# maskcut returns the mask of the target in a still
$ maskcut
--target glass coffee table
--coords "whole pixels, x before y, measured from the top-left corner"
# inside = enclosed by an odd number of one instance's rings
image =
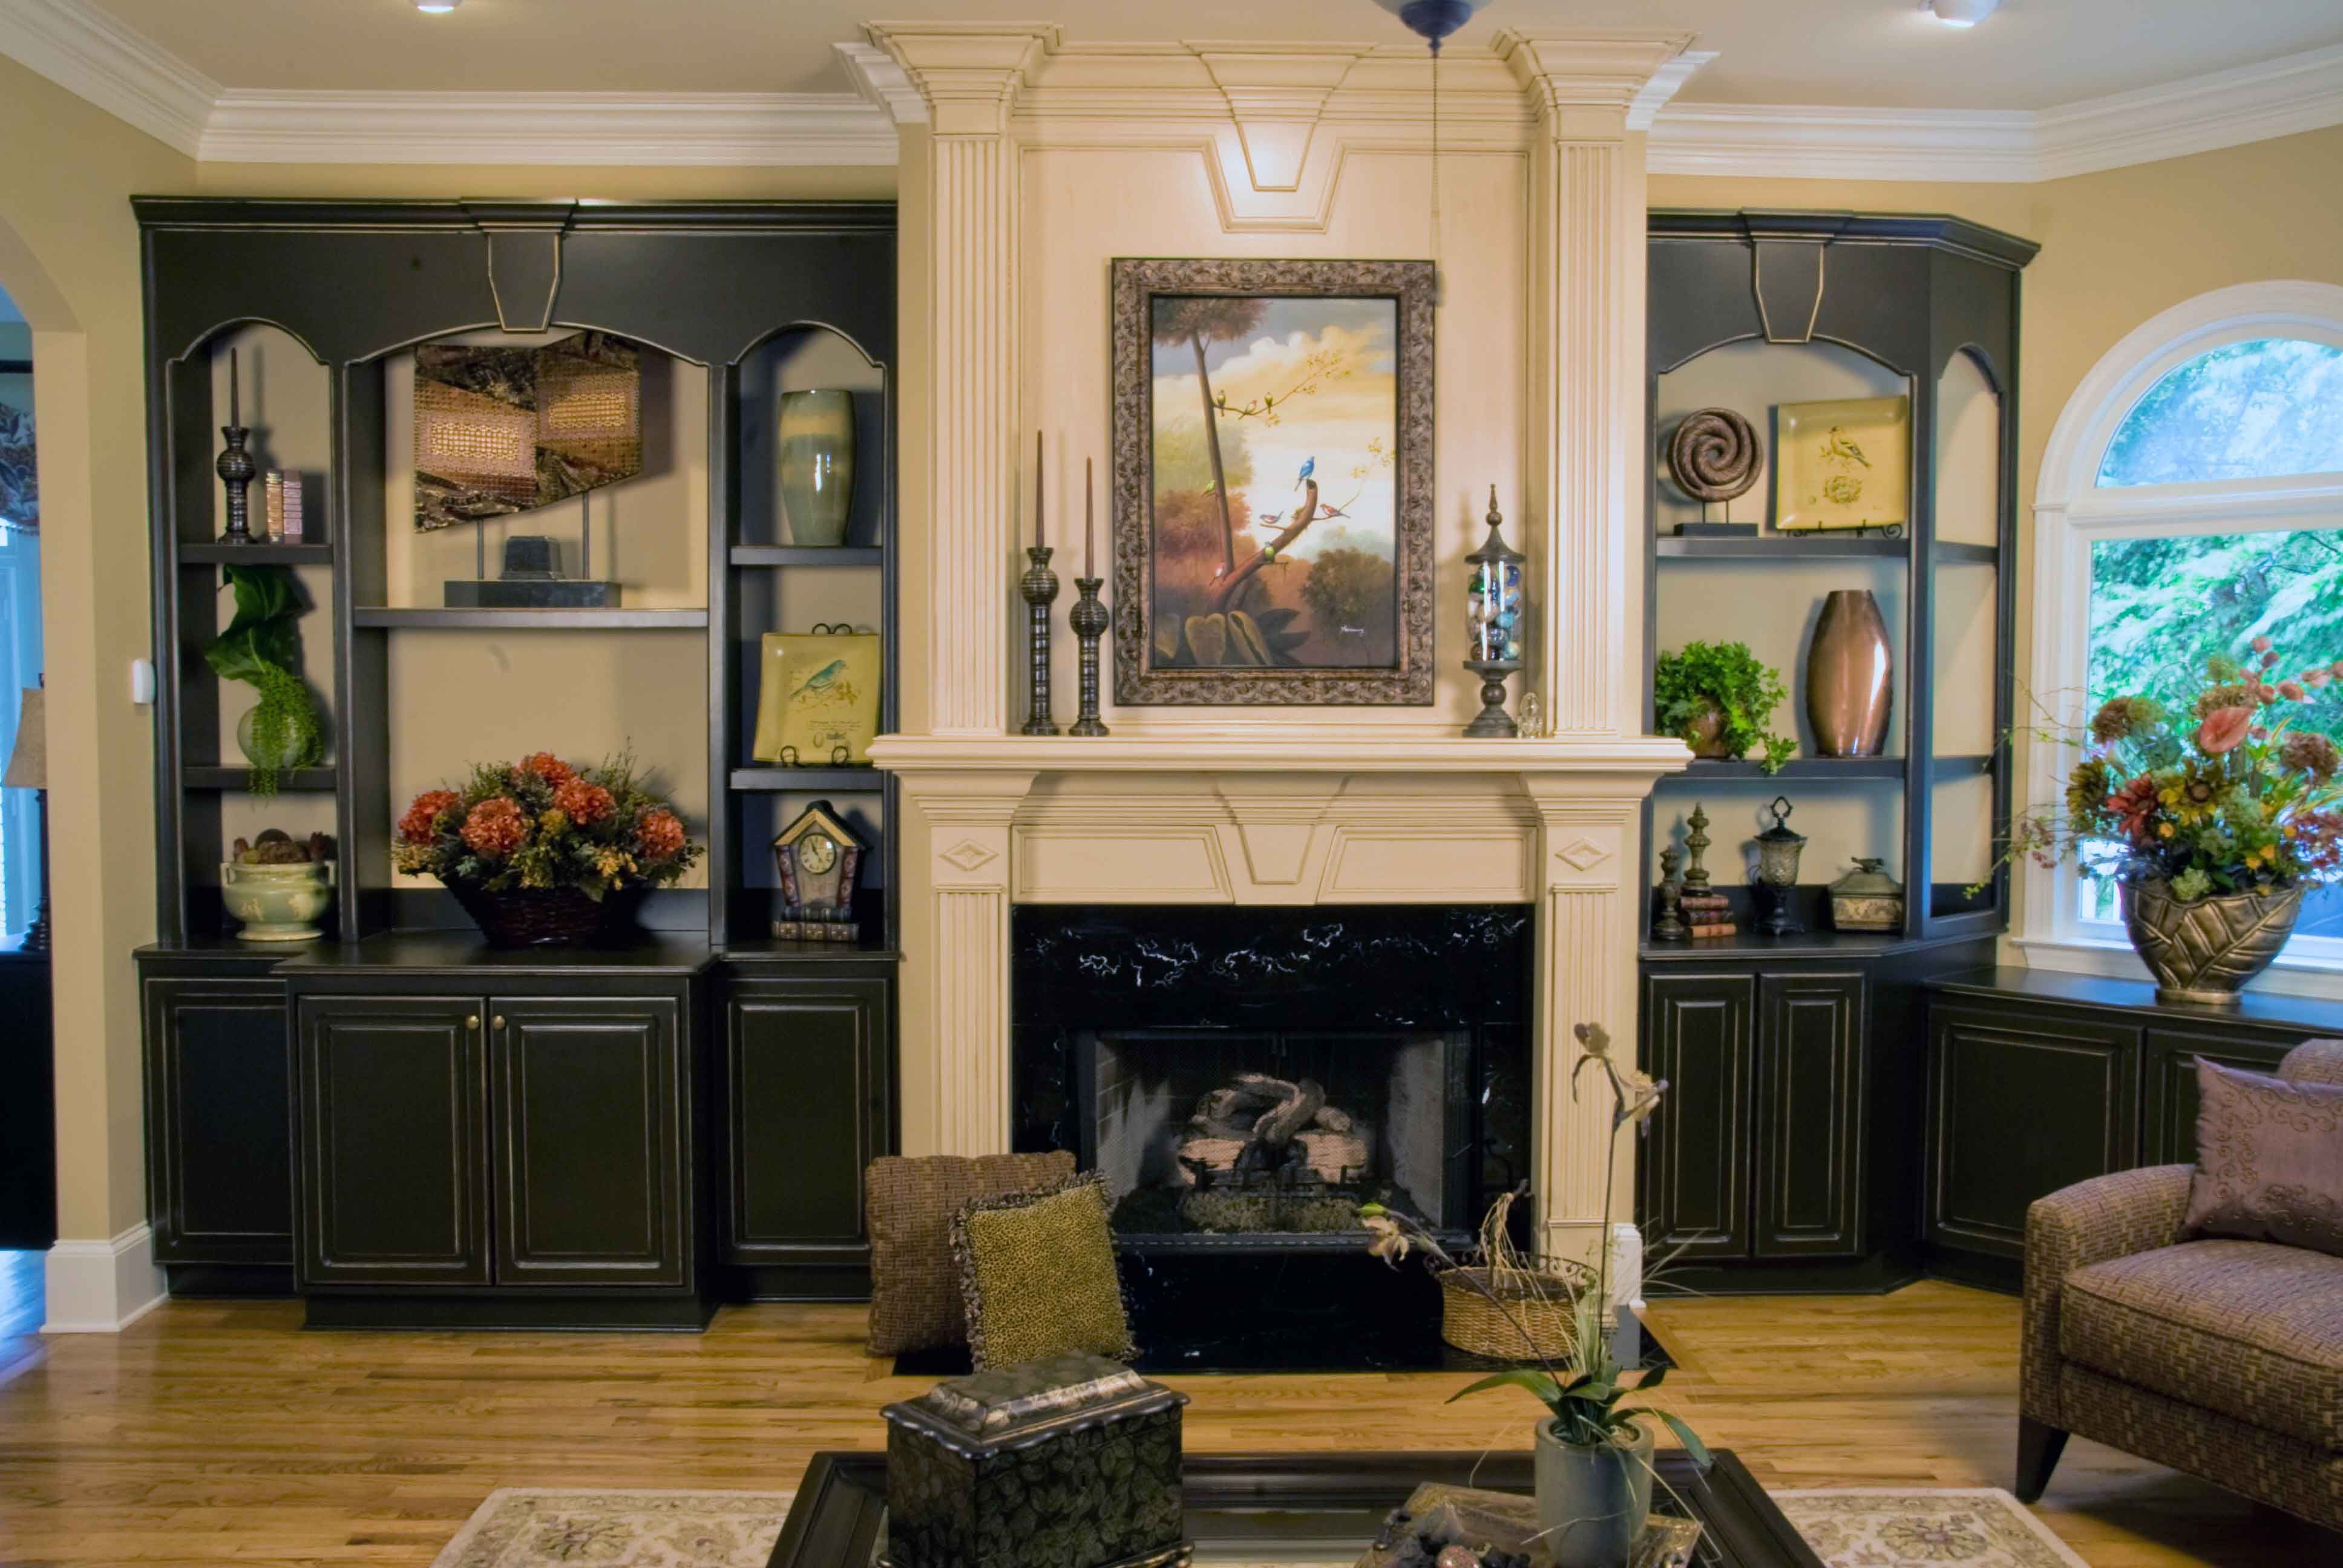
[[[1187,1523],[1196,1563],[1258,1568],[1349,1568],[1363,1554],[1384,1515],[1424,1481],[1528,1493],[1532,1489],[1532,1459],[1528,1453],[1383,1453],[1189,1454],[1183,1462]],[[1668,1451],[1654,1460],[1664,1487],[1655,1487],[1655,1504],[1688,1513],[1704,1525],[1696,1563],[1704,1568],[1824,1568],[1818,1559],[1730,1451],[1715,1451],[1710,1471],[1699,1472],[1680,1451]],[[769,1563],[769,1568],[873,1568],[884,1538],[886,1462],[884,1452],[825,1452],[812,1459]]]

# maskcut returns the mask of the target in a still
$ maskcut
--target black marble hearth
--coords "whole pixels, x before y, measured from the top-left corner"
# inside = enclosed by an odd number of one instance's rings
[[[1366,1256],[1355,1206],[1378,1201],[1413,1211],[1455,1246],[1468,1242],[1491,1201],[1530,1172],[1532,912],[1522,906],[1019,907],[1013,928],[1015,1148],[1065,1148],[1108,1174],[1133,1324],[1152,1367],[1249,1369],[1439,1367],[1453,1359],[1437,1339],[1438,1292],[1413,1263],[1395,1272]],[[1308,1130],[1268,1147],[1243,1143],[1257,1115],[1262,1127],[1289,1111]],[[1212,1119],[1236,1105],[1234,1124]]]

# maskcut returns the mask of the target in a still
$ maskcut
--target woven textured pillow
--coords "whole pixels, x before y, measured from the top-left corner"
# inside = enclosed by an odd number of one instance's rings
[[[869,1353],[880,1357],[968,1343],[961,1292],[951,1250],[952,1223],[961,1208],[973,1200],[1033,1190],[1062,1181],[1073,1173],[1076,1161],[1070,1151],[981,1156],[882,1157],[873,1161],[866,1178],[866,1200],[872,1275]]]
[[[1103,1175],[1093,1171],[1038,1192],[970,1201],[953,1224],[952,1245],[961,1275],[973,1364],[979,1371],[1081,1352],[1128,1362],[1134,1354],[1120,1285],[1109,1221],[1109,1200]]]
[[[2200,1098],[2197,1164],[2192,1179],[2187,1222],[2189,1233],[2273,1241],[2343,1257],[2343,1086],[2290,1081],[2232,1069],[2200,1059],[2197,1062]]]

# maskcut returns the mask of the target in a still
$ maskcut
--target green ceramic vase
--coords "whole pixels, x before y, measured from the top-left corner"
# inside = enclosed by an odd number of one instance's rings
[[[842,389],[791,391],[781,396],[779,426],[781,498],[792,544],[803,547],[835,547],[843,544],[850,515],[855,443],[852,394]]]

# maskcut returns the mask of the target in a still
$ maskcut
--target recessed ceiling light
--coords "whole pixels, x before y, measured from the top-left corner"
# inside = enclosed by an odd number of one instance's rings
[[[1946,25],[1959,28],[1972,27],[1997,10],[2002,0],[1923,0],[1923,8]]]
[[[416,6],[419,11],[431,15],[443,15],[457,9],[463,0],[415,0]]]

